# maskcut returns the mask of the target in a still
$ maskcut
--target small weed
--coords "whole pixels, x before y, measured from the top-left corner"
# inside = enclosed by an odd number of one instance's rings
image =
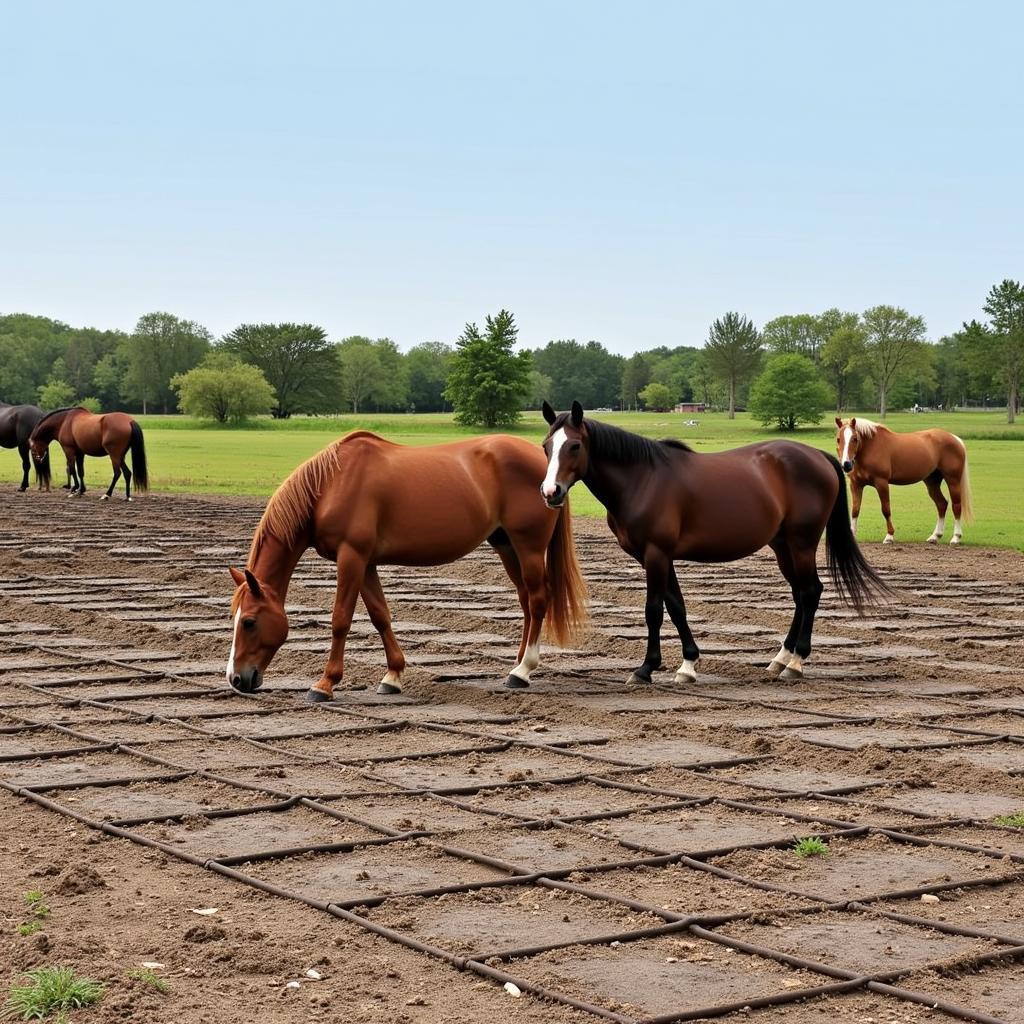
[[[22,924],[18,926],[18,934],[24,937],[30,936],[40,930],[43,926],[41,921],[37,919]]]
[[[804,858],[818,856],[827,856],[829,852],[828,844],[824,841],[817,837],[808,837],[796,841],[793,847],[793,852],[798,856]]]
[[[23,1020],[42,1020],[55,1011],[65,1011],[91,1005],[99,999],[102,993],[102,986],[95,982],[78,977],[71,968],[57,967],[35,969],[25,972],[28,984],[11,986],[2,1016],[8,1018],[19,1018]]]
[[[50,912],[50,908],[43,902],[45,897],[41,891],[37,890],[29,890],[23,897],[32,915],[37,918],[45,918],[49,916]]]
[[[128,971],[127,976],[138,981],[147,987],[151,988],[162,994],[166,994],[169,990],[169,986],[167,982],[156,974],[153,970],[140,968]]]
[[[1024,829],[1024,811],[1020,811],[1013,814],[996,816],[993,820],[998,825]]]

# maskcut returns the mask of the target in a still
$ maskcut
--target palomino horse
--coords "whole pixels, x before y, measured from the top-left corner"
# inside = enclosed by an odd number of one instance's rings
[[[564,644],[584,617],[584,587],[575,556],[569,512],[548,510],[536,494],[546,470],[542,451],[522,439],[497,435],[427,447],[398,446],[368,431],[355,431],[336,441],[296,469],[272,495],[251,544],[246,571],[230,570],[237,587],[232,603],[233,637],[226,673],[230,685],[243,692],[256,691],[271,660],[288,635],[285,594],[302,552],[310,547],[337,564],[337,587],[332,618],[332,647],[322,678],[306,693],[309,702],[327,701],[343,676],[345,647],[357,598],[361,596],[384,647],[387,669],[377,693],[398,693],[406,661],[392,630],[390,614],[377,571],[377,565],[431,566],[455,561],[487,540],[495,549],[518,592],[525,622],[517,662],[505,682],[508,687],[525,687],[539,662],[540,635],[545,618],[556,641]]]
[[[895,433],[885,426],[866,419],[851,418],[848,422],[836,417],[837,434],[836,439],[837,453],[850,480],[852,495],[852,528],[855,535],[864,486],[874,486],[878,493],[887,531],[883,543],[891,543],[894,539],[889,493],[889,484],[903,485],[924,482],[937,510],[937,523],[927,543],[937,543],[943,534],[948,503],[941,490],[941,483],[945,480],[950,494],[955,520],[951,544],[960,544],[962,536],[962,523],[972,519],[970,486],[965,445],[959,437],[940,429],[932,429],[903,434]]]
[[[17,449],[21,457],[23,473],[23,477],[18,490],[22,492],[28,490],[30,465],[29,448],[29,438],[36,425],[45,415],[42,409],[33,405],[9,405],[0,401],[0,447]],[[40,466],[36,466],[36,477],[41,490],[44,486]],[[47,454],[45,472],[47,480],[45,487],[49,490],[49,460]]]
[[[125,498],[130,502],[133,478],[136,491],[143,492],[148,488],[147,462],[142,430],[133,418],[122,412],[95,414],[80,406],[51,412],[38,422],[29,439],[29,445],[41,479],[49,484],[49,466],[46,460],[50,442],[56,439],[65,453],[69,475],[72,482],[71,494],[81,496],[86,490],[84,479],[84,459],[86,455],[98,457],[109,455],[114,471],[112,482],[100,500],[109,499],[117,482],[123,473],[125,480]],[[130,470],[125,458],[130,449],[132,466]]]
[[[550,464],[541,489],[547,504],[558,507],[573,484],[581,479],[607,510],[608,523],[622,548],[645,568],[647,589],[645,615],[648,632],[646,656],[629,681],[647,682],[662,663],[660,633],[665,605],[682,641],[683,661],[674,681],[695,683],[699,651],[688,625],[684,601],[672,562],[680,558],[709,563],[731,561],[770,545],[792,592],[796,611],[782,647],[767,668],[770,674],[789,679],[802,678],[804,660],[809,656],[814,618],[823,588],[817,572],[816,550],[825,531],[827,566],[840,597],[858,609],[888,589],[863,558],[851,531],[842,468],[833,456],[792,441],[768,441],[718,453],[697,453],[677,440],[653,441],[602,422],[585,419],[582,407],[575,401],[570,413],[558,414],[545,402],[542,411],[551,428],[543,445]]]

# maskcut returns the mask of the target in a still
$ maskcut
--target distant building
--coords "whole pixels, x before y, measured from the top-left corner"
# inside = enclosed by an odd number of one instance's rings
[[[689,403],[680,403],[674,406],[673,411],[677,413],[701,413],[705,412],[707,408],[705,403],[701,402],[699,403],[691,402]]]

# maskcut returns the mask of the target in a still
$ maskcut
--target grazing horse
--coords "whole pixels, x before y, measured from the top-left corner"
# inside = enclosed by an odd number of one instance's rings
[[[21,493],[28,489],[30,464],[29,449],[29,438],[36,425],[45,415],[42,409],[33,405],[11,405],[0,401],[0,448],[17,448],[21,457],[23,472],[23,478],[18,489]],[[38,465],[36,471],[36,477],[40,490],[44,487],[43,476]],[[46,480],[45,489],[49,491],[49,461],[47,453],[45,472]]]
[[[960,544],[962,536],[962,523],[972,519],[971,497],[966,448],[959,437],[938,428],[903,434],[894,432],[885,426],[866,419],[851,418],[848,422],[836,417],[836,447],[843,469],[849,476],[852,494],[852,528],[855,535],[864,486],[874,486],[878,493],[887,531],[883,543],[892,543],[894,538],[889,492],[889,484],[903,485],[924,482],[937,510],[937,523],[927,543],[937,543],[943,535],[948,504],[940,485],[945,481],[949,491],[955,519],[951,544]]]
[[[97,457],[109,455],[114,471],[111,483],[101,500],[109,499],[119,478],[125,476],[125,499],[131,502],[132,480],[137,491],[142,492],[148,489],[148,473],[143,433],[137,422],[127,414],[119,412],[95,414],[80,406],[53,411],[43,417],[35,427],[29,439],[29,446],[41,479],[49,484],[48,446],[55,438],[66,455],[68,472],[72,482],[71,495],[82,496],[86,490],[84,479],[84,459],[86,455]],[[130,449],[132,469],[125,459]]]
[[[768,441],[718,453],[698,453],[677,440],[655,441],[585,417],[581,405],[574,401],[570,413],[558,414],[545,402],[542,410],[551,430],[543,444],[549,467],[540,491],[548,505],[558,508],[575,482],[581,480],[607,509],[608,523],[624,551],[644,566],[647,589],[645,612],[648,636],[645,660],[632,674],[630,682],[647,682],[662,663],[660,634],[665,605],[682,641],[683,660],[674,681],[695,683],[699,650],[688,625],[684,601],[673,563],[677,559],[711,562],[731,561],[770,545],[792,592],[796,610],[783,646],[768,666],[769,673],[787,679],[802,678],[804,660],[809,656],[814,618],[823,588],[817,572],[816,550],[824,531],[828,570],[839,595],[858,610],[888,589],[864,559],[850,529],[842,468],[833,456],[793,441]]]
[[[569,510],[549,510],[537,496],[547,463],[538,447],[515,437],[497,435],[426,447],[402,447],[367,431],[355,431],[336,441],[297,468],[272,495],[252,541],[245,571],[230,569],[237,588],[232,602],[233,636],[226,672],[228,682],[238,691],[251,692],[260,687],[265,670],[289,633],[284,604],[290,579],[303,552],[310,548],[337,565],[337,588],[332,617],[332,646],[322,677],[306,694],[311,703],[332,700],[333,687],[343,678],[345,646],[357,598],[361,597],[384,646],[387,668],[377,693],[398,693],[406,662],[391,626],[391,618],[377,570],[378,565],[429,566],[453,562],[487,541],[494,547],[517,591],[524,618],[517,663],[505,681],[508,687],[525,687],[539,662],[540,636],[546,613],[550,633],[563,645],[585,617],[583,581],[575,557]]]

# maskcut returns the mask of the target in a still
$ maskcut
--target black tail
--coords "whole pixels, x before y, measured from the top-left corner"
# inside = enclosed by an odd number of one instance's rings
[[[49,447],[48,445],[43,458],[41,461],[32,460],[34,465],[37,484],[41,485],[48,491],[51,483],[51,469]]]
[[[894,592],[866,561],[857,543],[851,528],[846,481],[842,467],[834,456],[823,452],[832,464],[839,480],[839,491],[826,526],[826,562],[832,581],[843,602],[854,607],[858,613],[863,613],[865,606],[874,605],[892,596]]]
[[[149,486],[146,455],[143,433],[141,427],[133,420],[131,426],[131,436],[130,447],[133,478],[132,485],[137,492],[145,492]]]

